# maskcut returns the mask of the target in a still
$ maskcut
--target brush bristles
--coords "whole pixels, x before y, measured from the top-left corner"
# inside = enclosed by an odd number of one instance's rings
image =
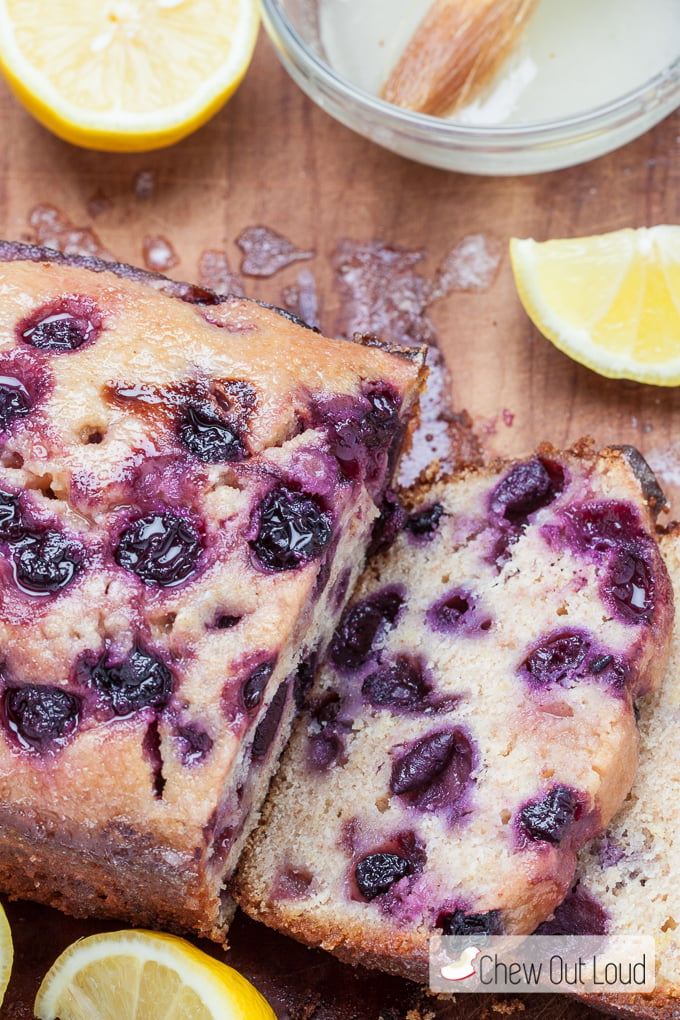
[[[396,105],[435,116],[448,115],[472,101],[493,77],[514,49],[537,0],[436,0],[418,26],[382,91],[382,98]]]

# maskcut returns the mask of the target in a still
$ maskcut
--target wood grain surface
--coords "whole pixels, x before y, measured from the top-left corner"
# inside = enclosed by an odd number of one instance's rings
[[[513,235],[546,239],[680,220],[680,111],[622,150],[577,168],[522,178],[482,178],[430,169],[384,151],[332,121],[300,93],[283,72],[268,41],[262,37],[247,79],[225,109],[205,128],[171,149],[140,155],[112,155],[81,150],[62,143],[33,121],[0,83],[0,236],[10,239],[34,239],[30,216],[37,205],[52,205],[75,226],[95,231],[102,248],[118,259],[142,265],[145,238],[166,238],[179,258],[169,275],[196,281],[201,255],[207,250],[224,252],[236,272],[242,256],[234,241],[245,227],[262,223],[316,254],[265,279],[242,277],[248,295],[280,303],[284,287],[294,284],[303,265],[313,272],[319,289],[321,328],[332,334],[341,320],[341,298],[332,259],[341,239],[378,242],[425,253],[417,271],[430,278],[446,255],[462,238],[478,234],[499,243],[503,254],[496,278],[481,292],[454,291],[428,309],[451,371],[454,407],[469,411],[487,456],[524,453],[544,439],[563,446],[588,433],[598,442],[633,442],[645,453],[680,512],[680,398],[679,391],[605,380],[569,361],[536,333],[518,303],[507,257],[507,241]],[[414,985],[343,967],[323,953],[306,950],[239,917],[233,931],[230,958],[269,995],[281,1020],[423,1020],[427,1018],[486,1020],[515,1012],[527,1020],[584,1020],[601,1014],[561,997],[530,996],[500,1000],[461,996],[456,1003],[426,999]],[[39,979],[60,950],[76,936],[105,926],[68,920],[51,910],[15,903],[9,907],[17,943],[17,964],[0,1018],[16,1020],[33,1016],[31,1006]]]

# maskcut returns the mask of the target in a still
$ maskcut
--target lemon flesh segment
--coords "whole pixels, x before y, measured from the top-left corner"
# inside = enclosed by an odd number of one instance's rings
[[[13,944],[10,926],[5,911],[0,904],[0,1005],[1,1005],[9,982],[13,961]]]
[[[259,24],[256,0],[102,0],[49,0],[0,0],[0,66],[19,99],[43,124],[68,141],[95,148],[126,151],[145,150],[174,142],[199,126],[217,111],[239,85],[251,61]]]
[[[590,237],[537,242],[531,239],[510,239],[510,254],[514,277],[522,304],[537,328],[564,353],[602,375],[670,386],[680,384],[680,226],[663,225],[650,228],[628,229]]]
[[[183,939],[158,933],[132,930],[91,936],[74,943],[61,954],[44,979],[38,991],[34,1008],[35,1015],[42,1020],[197,1020],[276,1020],[274,1013],[260,993],[237,971],[205,954]]]

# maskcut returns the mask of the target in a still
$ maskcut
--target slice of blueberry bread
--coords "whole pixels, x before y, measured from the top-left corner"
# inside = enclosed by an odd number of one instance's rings
[[[259,809],[315,654],[326,645],[362,565],[414,406],[423,372],[420,354],[325,338],[276,311],[243,299],[227,299],[118,265],[5,243],[0,250],[0,888],[10,895],[36,899],[76,914],[110,915],[222,939],[232,906],[223,888]]]
[[[555,934],[576,934],[653,935],[656,946],[656,988],[652,995],[592,997],[592,1001],[613,1008],[622,1015],[668,1020],[680,1018],[680,847],[677,836],[680,831],[680,622],[676,620],[668,667],[658,690],[639,702],[640,762],[632,791],[604,834],[587,844],[580,853],[575,884],[565,901],[542,929]],[[680,590],[680,531],[678,527],[659,540],[676,595]]]
[[[251,915],[308,943],[323,946],[347,960],[422,979],[427,973],[428,939],[434,928],[449,933],[530,933],[561,902],[573,879],[577,849],[606,825],[627,794],[635,772],[638,742],[633,701],[655,686],[665,663],[673,615],[672,590],[651,529],[652,510],[663,498],[638,452],[625,447],[596,454],[585,445],[565,456],[547,448],[524,461],[465,473],[421,495],[391,549],[371,562],[341,620],[273,784],[261,823],[246,849],[236,879],[235,897]]]

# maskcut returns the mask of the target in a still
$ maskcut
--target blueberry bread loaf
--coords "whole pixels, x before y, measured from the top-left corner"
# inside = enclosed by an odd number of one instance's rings
[[[426,977],[429,933],[530,933],[561,901],[572,882],[578,849],[608,823],[630,789],[638,759],[634,701],[655,686],[665,664],[673,613],[672,591],[651,530],[652,509],[663,497],[639,454],[630,448],[608,449],[598,456],[584,445],[566,456],[546,449],[524,461],[464,473],[422,495],[391,549],[371,562],[344,614],[272,786],[261,823],[247,847],[237,873],[235,896],[249,914],[303,941],[325,947],[342,958],[419,979]]]
[[[121,266],[10,244],[0,245],[0,889],[12,896],[36,899],[78,915],[97,914],[222,938],[233,906],[223,888],[255,818],[289,729],[296,697],[314,656],[327,642],[360,570],[419,390],[422,358],[368,344],[329,340],[269,308],[241,299],[228,299]]]
[[[543,928],[555,933],[634,935],[653,935],[656,946],[656,988],[652,995],[593,997],[593,1003],[605,1004],[624,1015],[661,1020],[676,1020],[680,1015],[680,849],[678,842],[680,823],[680,626],[676,619],[669,664],[658,691],[643,699],[639,704],[640,762],[633,788],[624,805],[603,835],[590,842],[580,853],[575,885],[552,919]],[[659,540],[675,592],[680,592],[680,530],[676,529]]]

